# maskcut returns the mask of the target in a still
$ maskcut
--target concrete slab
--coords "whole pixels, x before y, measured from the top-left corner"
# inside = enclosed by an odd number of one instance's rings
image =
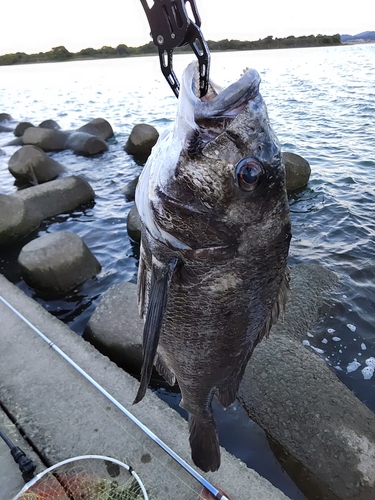
[[[91,454],[107,455],[125,462],[133,467],[147,488],[151,499],[163,499],[196,500],[202,486],[113,405],[6,306],[0,300],[0,402],[27,437],[47,465],[78,455]],[[187,424],[179,415],[149,391],[140,405],[132,406],[139,382],[127,374],[40,306],[0,275],[0,295],[49,338],[144,424],[185,460],[191,465]],[[227,492],[233,500],[286,500],[286,496],[258,474],[222,449],[222,466],[218,472],[203,475],[206,479]],[[5,471],[9,464],[0,459],[0,484],[9,475],[19,475],[17,468]]]

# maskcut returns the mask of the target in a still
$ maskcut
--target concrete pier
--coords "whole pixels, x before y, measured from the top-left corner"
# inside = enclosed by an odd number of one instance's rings
[[[31,458],[36,458],[39,472],[49,466],[71,457],[88,454],[106,455],[123,461],[134,468],[149,492],[150,499],[161,499],[198,500],[201,485],[146,435],[4,304],[0,300],[0,426],[26,453],[30,451],[28,444],[21,438],[20,431],[24,434],[32,447]],[[174,411],[149,391],[141,404],[131,406],[138,387],[138,381],[119,368],[107,358],[0,275],[0,295],[23,315],[144,424],[186,461],[191,465],[187,423]],[[205,478],[228,493],[232,500],[286,500],[286,496],[258,474],[222,449],[222,466],[217,473],[204,474]],[[22,477],[6,446],[0,440],[0,500],[10,500],[18,493],[23,484]]]

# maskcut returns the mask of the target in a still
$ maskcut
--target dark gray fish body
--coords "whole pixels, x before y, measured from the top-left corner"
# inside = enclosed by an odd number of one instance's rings
[[[142,399],[150,378],[153,363],[169,383],[178,382],[182,395],[181,406],[189,412],[190,440],[193,462],[205,471],[217,470],[220,465],[220,453],[211,403],[215,393],[224,407],[233,403],[247,363],[256,345],[269,330],[283,307],[288,286],[287,258],[291,234],[283,164],[279,144],[270,126],[265,104],[259,92],[260,77],[256,71],[250,69],[234,84],[216,95],[216,90],[210,86],[211,96],[204,102],[194,96],[194,88],[197,78],[195,65],[191,63],[185,71],[174,130],[168,136],[160,138],[141,176],[136,193],[136,202],[143,225],[141,255],[138,279],[138,294],[141,315],[145,318],[144,341],[144,358],[140,388],[135,403]]]

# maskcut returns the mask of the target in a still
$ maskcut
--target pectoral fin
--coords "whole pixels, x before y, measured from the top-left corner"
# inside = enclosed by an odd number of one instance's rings
[[[135,399],[133,405],[142,400],[144,396],[151,377],[153,365],[159,340],[165,308],[167,303],[168,293],[172,277],[178,263],[178,259],[174,259],[167,265],[162,265],[159,263],[153,263],[151,271],[151,282],[148,305],[143,333],[143,364],[142,364],[140,385]]]

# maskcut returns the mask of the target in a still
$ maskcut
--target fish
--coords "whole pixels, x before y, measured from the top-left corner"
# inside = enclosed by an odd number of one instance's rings
[[[141,174],[136,191],[135,201],[142,224],[140,258],[138,273],[138,302],[140,314],[144,320],[143,341],[143,360],[139,387],[134,403],[141,401],[145,394],[154,366],[170,385],[178,383],[182,397],[180,406],[188,412],[189,436],[192,460],[203,471],[216,471],[220,466],[220,450],[212,403],[215,396],[225,409],[234,402],[247,364],[255,347],[269,332],[285,305],[289,288],[289,272],[287,260],[291,235],[291,227],[285,181],[285,170],[279,143],[270,123],[265,103],[259,91],[260,77],[256,69],[249,69],[235,82],[223,89],[210,80],[207,96],[199,98],[199,76],[197,64],[192,61],[183,73],[174,126],[160,136]]]

